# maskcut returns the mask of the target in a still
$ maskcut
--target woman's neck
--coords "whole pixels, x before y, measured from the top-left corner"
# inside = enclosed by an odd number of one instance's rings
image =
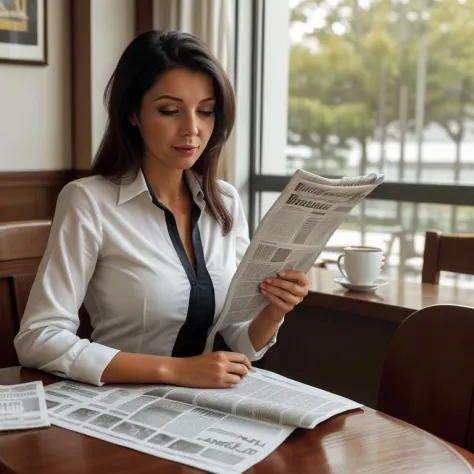
[[[171,169],[159,166],[147,166],[146,160],[143,166],[143,171],[150,186],[158,199],[167,206],[171,206],[179,200],[185,190],[183,170],[175,169]]]

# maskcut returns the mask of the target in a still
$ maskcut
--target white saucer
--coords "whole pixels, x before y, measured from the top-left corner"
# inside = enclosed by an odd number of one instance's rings
[[[338,277],[333,279],[334,281],[350,291],[363,292],[373,292],[379,287],[388,283],[388,279],[384,277],[378,277],[373,284],[369,285],[356,285],[351,283],[344,277]]]

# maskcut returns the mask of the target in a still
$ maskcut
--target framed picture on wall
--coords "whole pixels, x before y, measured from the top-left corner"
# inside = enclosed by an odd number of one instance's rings
[[[47,0],[0,0],[0,62],[19,63],[39,65],[47,65],[47,18],[46,11],[47,5]]]

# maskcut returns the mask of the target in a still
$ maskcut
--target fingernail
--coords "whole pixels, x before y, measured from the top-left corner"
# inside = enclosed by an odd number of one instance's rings
[[[285,272],[279,272],[276,274],[280,277],[284,277],[285,276]]]
[[[272,283],[272,279],[271,278],[267,278],[266,281],[268,283]]]

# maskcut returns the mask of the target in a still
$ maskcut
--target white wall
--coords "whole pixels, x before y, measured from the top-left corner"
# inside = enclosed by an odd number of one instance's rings
[[[91,60],[92,118],[92,154],[96,152],[104,131],[107,117],[103,102],[103,95],[105,87],[124,49],[134,37],[134,0],[91,0],[91,39],[92,43]]]
[[[0,171],[18,171],[68,169],[72,167],[71,150],[71,70],[70,53],[71,41],[69,0],[49,0],[47,25],[48,29],[48,66],[33,66],[6,64],[0,63]],[[91,0],[91,39],[92,43],[91,64],[92,114],[92,155],[95,151],[103,134],[106,121],[106,115],[102,98],[105,86],[121,54],[126,46],[134,37],[134,0]]]
[[[60,0],[49,0],[47,24],[48,32],[48,66],[30,66],[18,64],[0,64],[0,171],[12,171],[66,169],[71,167],[71,150],[70,127],[71,120],[70,79],[70,57],[69,53],[70,37],[69,2]]]
[[[264,104],[262,115],[263,132],[262,137],[262,174],[286,175],[286,157],[288,102],[289,78],[289,36],[288,32],[290,21],[290,11],[288,2],[284,1],[271,2],[273,8],[265,10],[264,27],[264,34],[262,102]],[[273,53],[278,50],[278,54]]]

